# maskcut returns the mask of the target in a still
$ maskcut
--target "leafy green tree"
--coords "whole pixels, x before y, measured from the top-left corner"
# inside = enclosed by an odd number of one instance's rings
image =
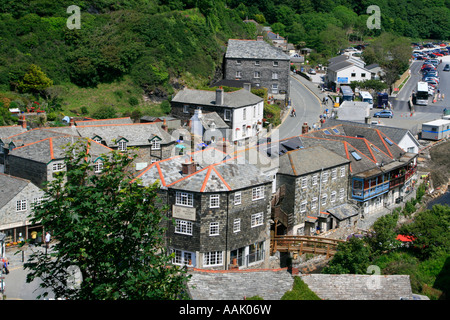
[[[53,81],[49,78],[46,75],[41,69],[40,67],[34,64],[31,64],[27,72],[21,81],[19,81],[18,86],[19,90],[26,92],[30,92],[36,95],[40,94],[45,93],[45,90],[53,85]]]
[[[389,251],[394,249],[398,247],[399,243],[396,239],[397,234],[396,228],[398,220],[400,210],[396,209],[390,214],[381,217],[374,223],[373,227],[373,231],[370,237],[366,238],[367,243],[370,244],[372,253],[376,255],[383,253],[385,251]]]
[[[35,251],[25,265],[26,269],[30,271],[27,277],[28,283],[37,278],[43,281],[40,286],[46,291],[42,296],[47,296],[50,289],[59,298],[91,300],[116,300],[175,299],[186,298],[185,284],[188,278],[185,269],[170,264],[172,256],[166,251],[164,237],[165,225],[169,222],[165,216],[166,207],[161,204],[157,194],[158,186],[143,187],[133,180],[132,165],[136,155],[132,153],[122,153],[115,151],[102,155],[103,167],[101,173],[94,173],[88,142],[82,140],[69,146],[66,153],[65,164],[67,171],[55,175],[55,179],[47,185],[45,199],[42,203],[34,208],[32,221],[41,223],[45,230],[49,230],[56,242],[47,252]]]
[[[336,253],[328,265],[321,272],[328,274],[366,274],[368,266],[370,265],[371,250],[364,240],[354,237],[353,237],[344,243],[339,244],[337,253]]]

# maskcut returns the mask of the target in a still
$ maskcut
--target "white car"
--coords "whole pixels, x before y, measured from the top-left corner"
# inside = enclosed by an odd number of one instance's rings
[[[315,70],[311,68],[312,69],[309,69],[308,73],[311,74],[316,74],[316,71]]]

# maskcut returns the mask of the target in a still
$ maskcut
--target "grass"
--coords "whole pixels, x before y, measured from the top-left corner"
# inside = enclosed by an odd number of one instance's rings
[[[294,276],[294,282],[293,289],[289,291],[288,291],[282,296],[281,300],[321,300],[314,292],[310,290],[308,286],[302,281],[300,277],[296,276],[295,278]]]

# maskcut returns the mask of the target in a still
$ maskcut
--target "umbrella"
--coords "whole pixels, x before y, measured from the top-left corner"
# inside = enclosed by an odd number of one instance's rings
[[[187,148],[185,146],[181,144],[178,144],[174,147],[182,149]]]

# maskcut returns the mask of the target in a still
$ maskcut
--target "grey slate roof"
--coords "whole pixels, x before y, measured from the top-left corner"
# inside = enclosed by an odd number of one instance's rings
[[[12,198],[18,194],[31,182],[27,180],[0,173],[0,208],[6,205]]]
[[[26,129],[21,126],[17,125],[12,125],[14,126],[0,126],[0,138],[3,142],[5,140],[3,139],[20,133],[27,131],[26,130]]]
[[[216,91],[200,90],[189,89],[185,89],[178,92],[172,100],[174,102],[190,104],[202,105],[207,106],[218,106],[216,103]],[[253,105],[263,101],[263,99],[245,89],[241,89],[236,91],[230,92],[224,92],[224,103],[220,106],[234,108],[245,107],[243,106]]]
[[[280,165],[279,173],[298,176],[318,171],[322,169],[333,167],[349,163],[349,160],[333,152],[328,150],[321,146],[311,146],[313,147],[299,149],[290,151],[286,154],[281,156],[279,161]]]
[[[301,275],[301,279],[307,284],[309,288],[313,291],[321,298],[325,300],[414,300],[413,296],[410,281],[409,275],[364,275],[342,274],[309,274],[305,275]]]
[[[28,131],[23,132],[7,138],[3,140],[4,144],[8,143],[13,142],[16,147],[18,147],[38,141],[52,137],[63,136],[67,134],[51,130],[51,128],[47,129],[40,128],[36,128]]]
[[[294,280],[290,273],[282,269],[280,270],[265,270],[257,271],[253,270],[249,271],[244,270],[236,272],[218,272],[212,273],[199,271],[189,272],[192,276],[188,283],[188,289],[190,297],[194,300],[242,300],[246,297],[260,296],[265,300],[280,300],[283,295],[292,288]]]
[[[289,56],[285,54],[282,50],[274,47],[264,41],[250,40],[245,40],[229,39],[228,44],[227,51],[224,58],[247,59],[259,59],[263,60],[267,59],[274,60],[290,60]]]
[[[154,163],[137,173],[136,178],[141,180],[142,185],[149,185],[159,181],[163,186],[186,191],[197,192],[216,192],[236,190],[246,188],[271,182],[271,180],[260,171],[257,166],[237,160],[239,156],[231,158],[219,150],[212,148],[207,149],[189,154],[185,156],[177,156],[159,161]],[[183,175],[182,170],[182,165],[191,158],[198,164],[196,171],[189,175]]]
[[[350,62],[346,61],[340,61],[342,62],[338,62],[331,64],[332,65],[328,66],[328,70],[334,71],[336,72],[343,69],[350,67],[348,66],[352,66],[354,65]]]
[[[358,215],[358,210],[354,205],[347,203],[340,205],[329,209],[326,211],[336,218],[341,221],[346,219],[350,217]]]
[[[97,119],[85,120],[75,121],[75,125],[79,126],[92,125],[112,124],[132,124],[133,120],[129,117],[125,117],[121,118],[103,119]]]
[[[34,142],[14,149],[8,154],[11,156],[15,156],[47,164],[52,160],[64,159],[65,155],[65,147],[66,145],[75,143],[81,137],[67,136],[62,136],[58,137],[52,137]],[[94,161],[99,155],[109,153],[111,149],[101,144],[91,140],[91,144],[89,149],[89,153]]]
[[[229,128],[229,127],[219,115],[215,112],[209,112],[207,113],[202,113],[201,118],[200,116],[200,121],[202,124],[204,129],[206,130],[210,129],[212,124],[214,123],[216,129],[225,129]]]

